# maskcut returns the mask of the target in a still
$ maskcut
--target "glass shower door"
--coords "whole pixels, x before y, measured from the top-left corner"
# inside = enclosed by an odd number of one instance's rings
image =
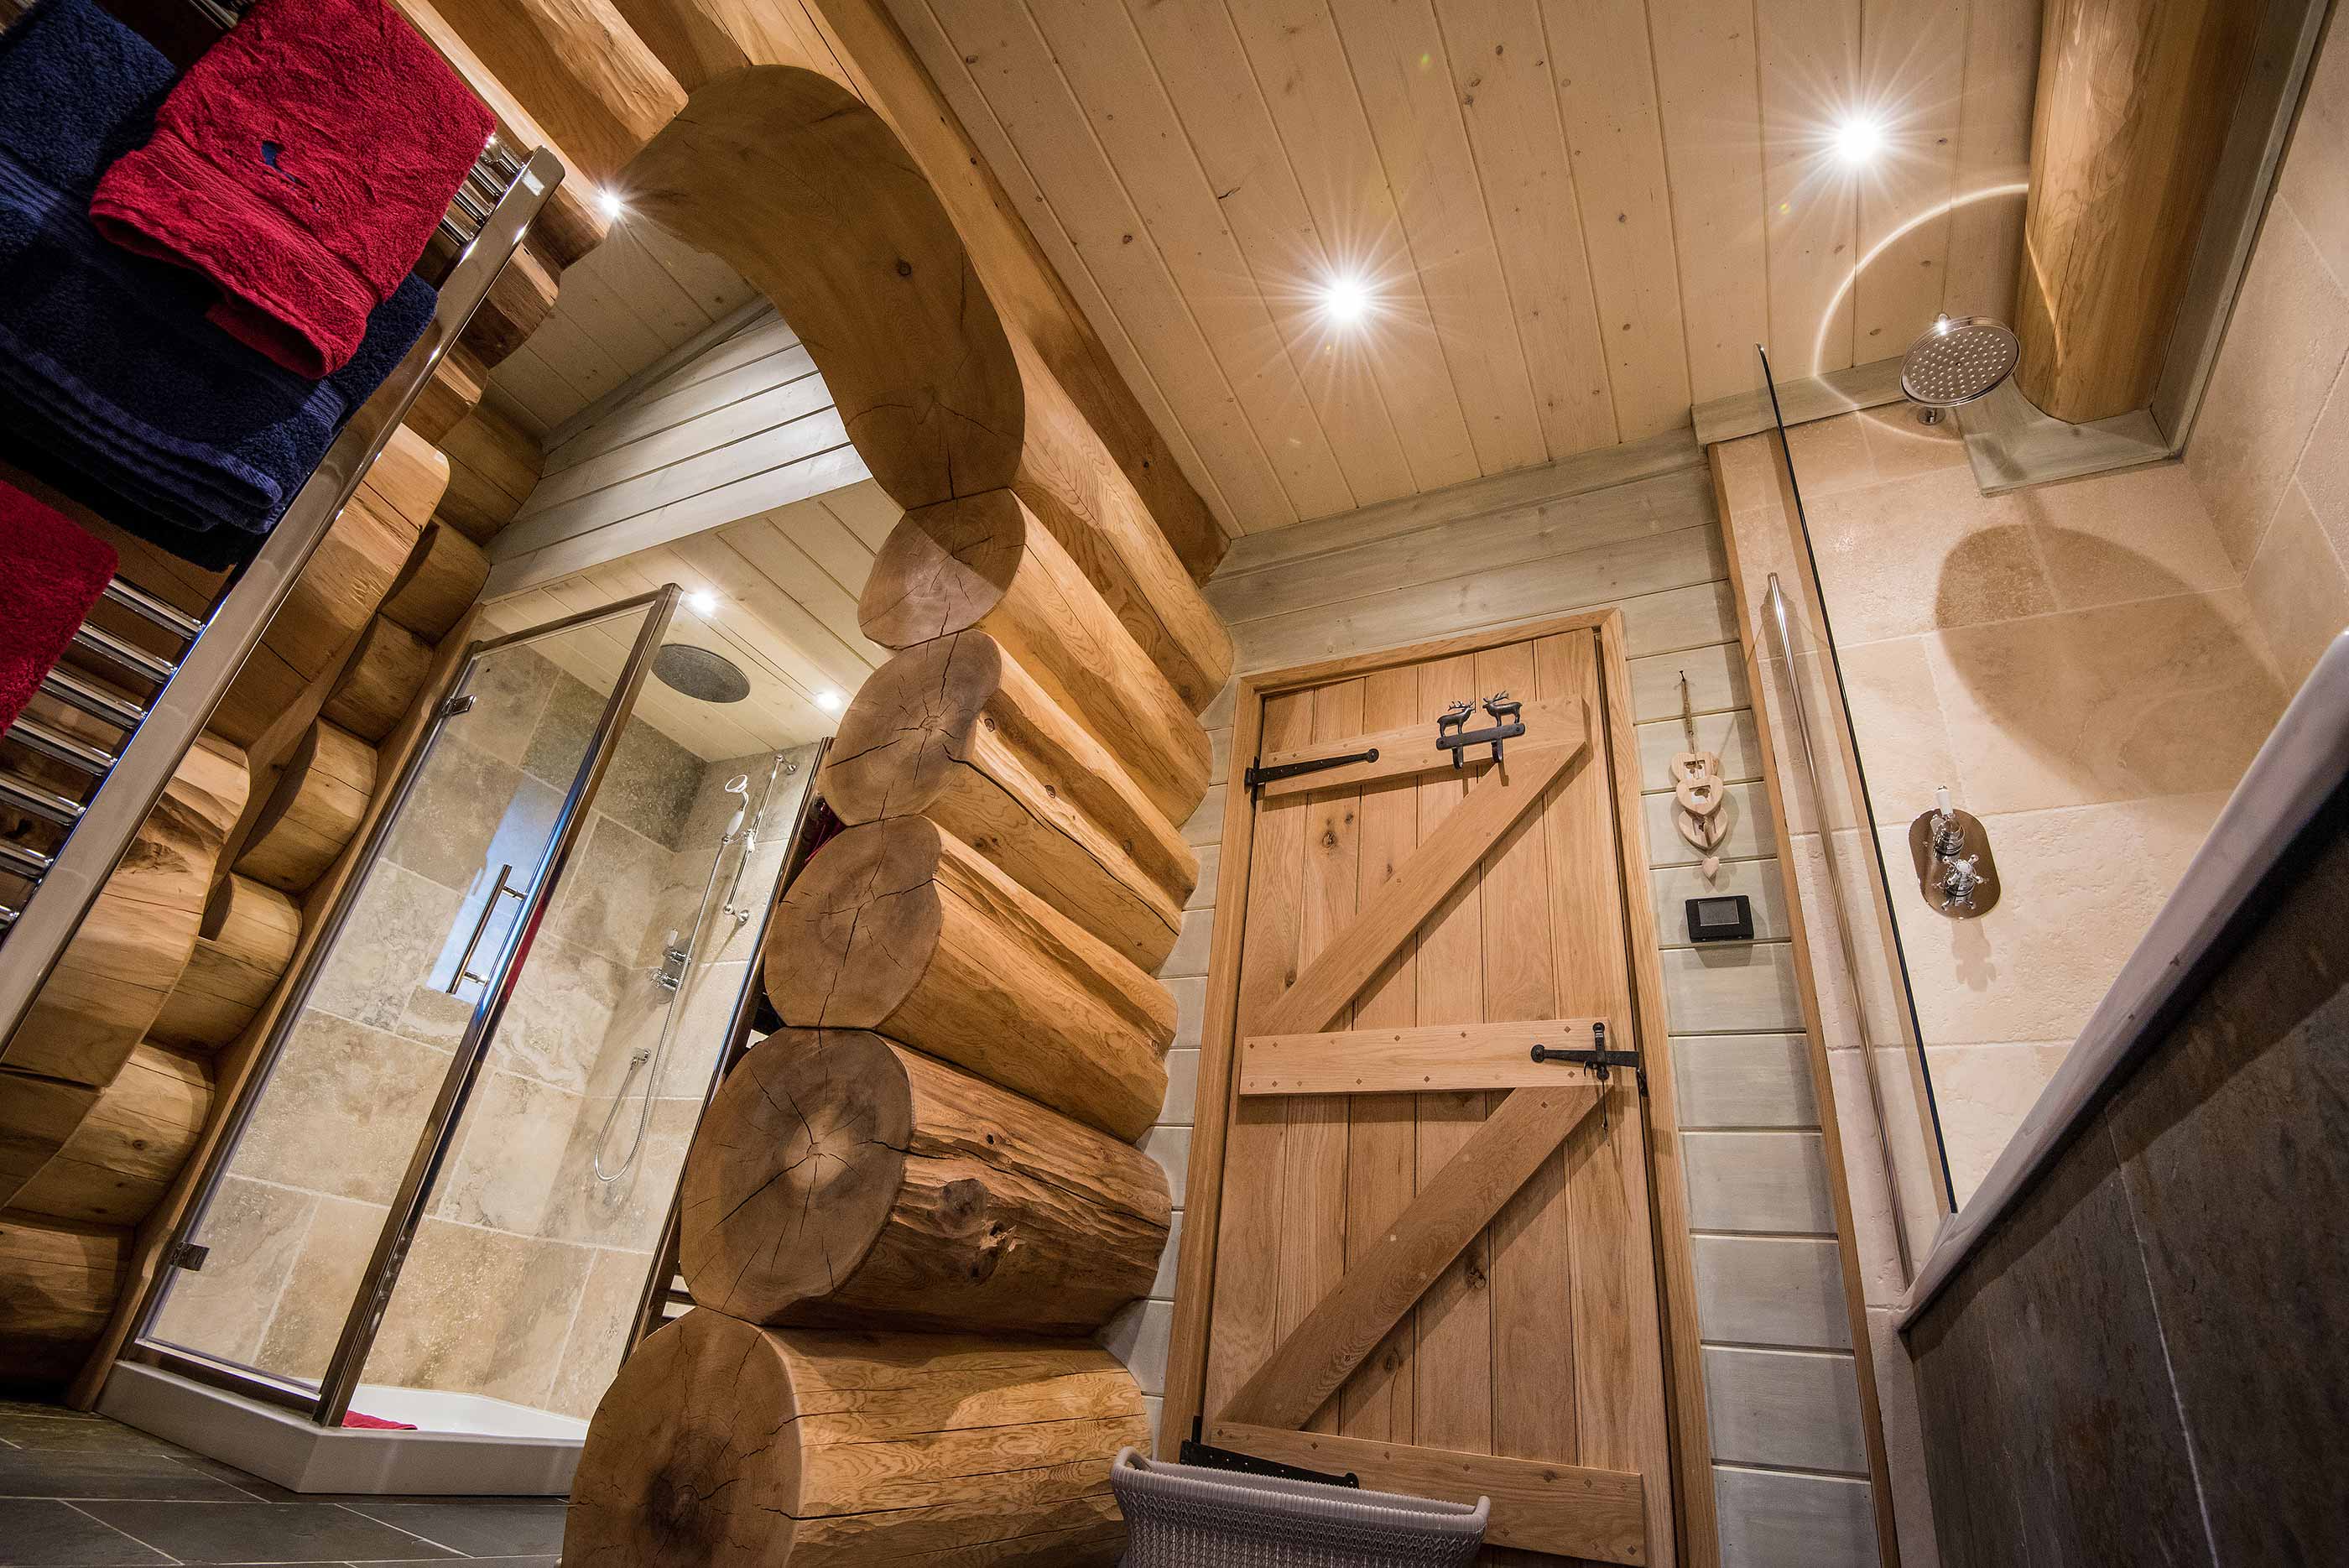
[[[338,1422],[449,1142],[501,1015],[512,1012],[512,974],[528,947],[594,784],[675,597],[673,590],[476,648],[368,846],[365,869],[348,887],[279,1027],[184,1238],[196,1245],[169,1279],[148,1318],[142,1344],[244,1376],[234,1380]]]
[[[809,771],[784,755],[726,759],[679,779],[676,812],[648,811],[648,756],[674,746],[636,719],[621,739],[619,759],[556,886],[418,1231],[351,1406],[369,1415],[394,1408],[428,1429],[576,1437],[616,1372],[658,1248],[688,1147],[748,983],[751,955]]]

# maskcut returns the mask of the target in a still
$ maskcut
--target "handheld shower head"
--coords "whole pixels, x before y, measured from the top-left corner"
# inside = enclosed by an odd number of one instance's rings
[[[739,803],[731,815],[723,838],[730,841],[740,831],[748,808],[749,774],[737,774],[723,785],[723,792],[740,797]]]

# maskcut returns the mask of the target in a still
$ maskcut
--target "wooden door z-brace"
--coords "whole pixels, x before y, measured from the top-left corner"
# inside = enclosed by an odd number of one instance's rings
[[[1339,1094],[1507,1088],[1507,1097],[1419,1191],[1400,1217],[1273,1350],[1210,1425],[1209,1439],[1270,1460],[1329,1471],[1361,1471],[1368,1484],[1494,1498],[1488,1542],[1633,1565],[1648,1562],[1644,1479],[1639,1474],[1299,1431],[1610,1091],[1589,1074],[1609,1060],[1603,1021],[1584,1019],[1321,1033],[1520,817],[1541,799],[1586,744],[1579,704],[1551,713],[1569,740],[1537,744],[1500,758],[1266,1012],[1243,1044],[1241,1095]],[[1338,782],[1360,782],[1454,763],[1459,753],[1417,742],[1414,753],[1365,755],[1367,736],[1326,748]],[[1328,784],[1275,774],[1267,794]],[[1275,765],[1322,759],[1291,753]]]

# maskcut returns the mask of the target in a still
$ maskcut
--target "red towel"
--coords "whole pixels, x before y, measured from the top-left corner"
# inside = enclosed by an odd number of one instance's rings
[[[13,722],[59,659],[116,571],[115,550],[46,504],[0,481],[0,729]]]
[[[288,369],[316,379],[338,371],[358,350],[372,312],[409,275],[493,128],[493,119],[439,56],[381,0],[266,0],[196,62],[159,108],[153,139],[107,169],[90,202],[91,221],[114,244],[205,274],[223,293],[209,319]]]
[[[350,1410],[344,1417],[342,1426],[347,1428],[383,1430],[418,1430],[416,1424],[378,1417]]]

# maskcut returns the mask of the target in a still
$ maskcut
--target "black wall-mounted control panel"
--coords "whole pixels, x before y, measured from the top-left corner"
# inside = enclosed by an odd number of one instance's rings
[[[1686,899],[1685,905],[1689,939],[1695,943],[1753,940],[1754,932],[1750,899],[1744,895],[1726,895]]]

